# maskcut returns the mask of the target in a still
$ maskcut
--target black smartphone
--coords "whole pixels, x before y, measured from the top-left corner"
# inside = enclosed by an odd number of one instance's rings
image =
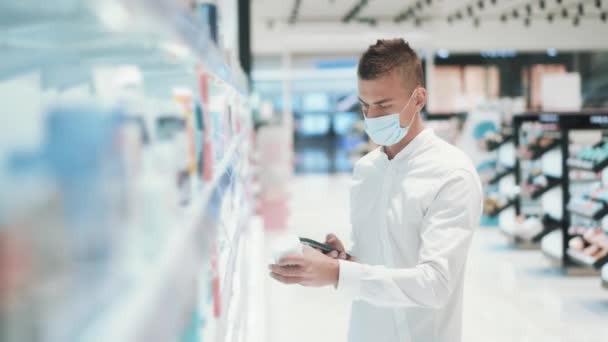
[[[337,251],[336,249],[329,245],[311,239],[305,238],[299,237],[301,243],[310,247],[320,250],[322,253],[327,254],[333,251]],[[349,259],[352,257],[348,254],[345,255],[347,255],[347,259]]]

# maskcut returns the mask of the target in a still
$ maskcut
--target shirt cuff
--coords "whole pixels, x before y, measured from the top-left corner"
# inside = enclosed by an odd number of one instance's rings
[[[340,292],[357,299],[360,293],[361,287],[361,280],[364,272],[363,265],[354,262],[343,260],[339,260],[339,277],[337,289]]]

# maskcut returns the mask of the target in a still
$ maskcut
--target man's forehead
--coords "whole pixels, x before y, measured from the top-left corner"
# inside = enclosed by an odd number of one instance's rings
[[[366,80],[359,79],[358,84],[359,99],[367,103],[374,103],[386,99],[392,99],[403,96],[409,92],[405,84],[402,80],[398,80],[387,78],[378,78],[380,79]],[[415,88],[412,84],[411,91]]]

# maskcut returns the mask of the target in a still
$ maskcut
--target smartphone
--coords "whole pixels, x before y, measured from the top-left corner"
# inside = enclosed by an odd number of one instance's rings
[[[322,253],[327,254],[333,251],[337,251],[335,248],[327,244],[321,243],[317,241],[311,239],[305,238],[300,237],[300,242],[303,244],[316,249],[320,250]],[[347,255],[347,259],[349,259],[352,257],[348,254],[345,255]]]

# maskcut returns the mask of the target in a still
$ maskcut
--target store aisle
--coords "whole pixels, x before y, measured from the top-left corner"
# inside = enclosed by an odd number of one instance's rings
[[[477,233],[473,243],[468,266],[465,303],[465,331],[463,341],[468,342],[594,342],[603,340],[608,334],[608,292],[601,288],[597,277],[586,278],[564,277],[549,265],[540,251],[522,251],[509,248],[504,237],[494,228],[481,228]],[[298,286],[285,286],[269,279],[267,288],[269,329],[269,342],[330,342],[345,342],[350,303],[335,294],[331,288],[311,289]],[[296,177],[292,191],[292,232],[316,239],[323,239],[327,232],[333,231],[340,236],[349,238],[349,225],[348,208],[350,175],[323,176]]]
[[[350,306],[350,302],[335,294],[333,288],[306,288],[298,285],[287,286],[274,281],[268,277],[267,297],[269,298],[268,313],[268,332],[269,342],[311,342],[324,341],[341,342],[346,340]],[[349,191],[350,175],[327,176],[323,175],[297,176],[290,192],[292,194],[290,228],[293,233],[324,242],[326,233],[333,232],[341,238],[350,248]]]

